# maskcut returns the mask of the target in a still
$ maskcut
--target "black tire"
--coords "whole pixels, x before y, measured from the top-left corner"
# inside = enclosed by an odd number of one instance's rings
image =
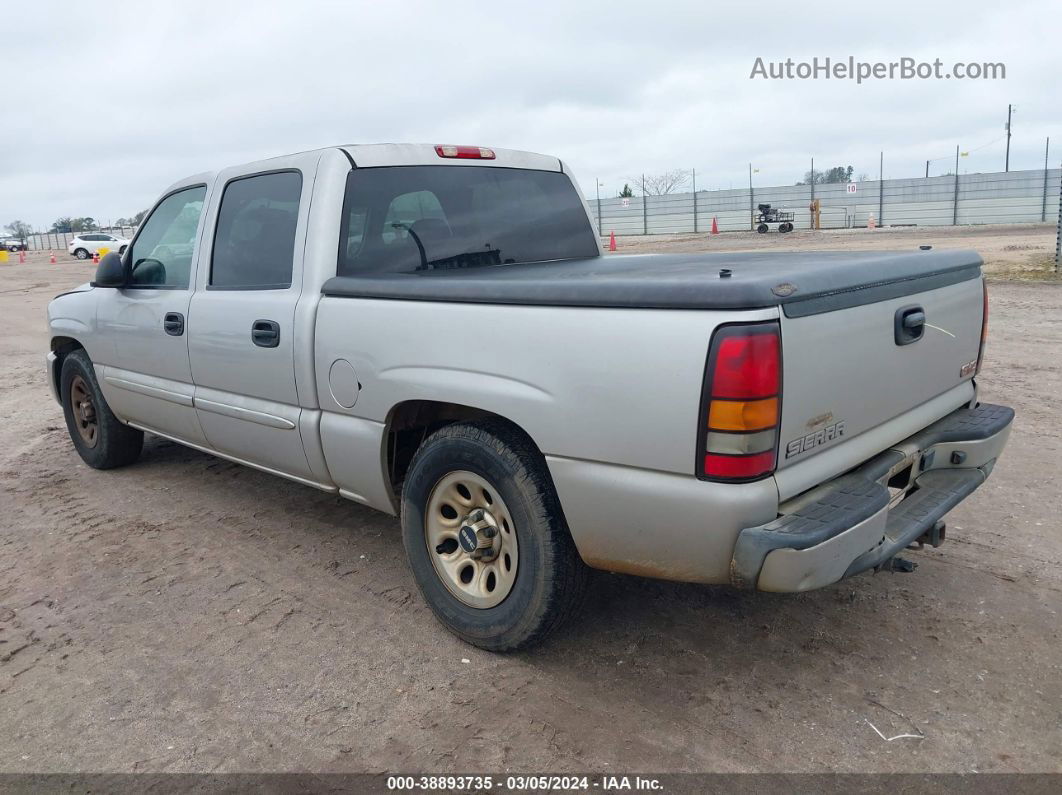
[[[762,223],[757,226],[756,231],[761,234],[767,233],[769,229],[768,224]]]
[[[120,256],[123,255],[127,247],[128,246],[124,245],[120,247],[118,252]]]
[[[86,464],[96,469],[110,469],[130,464],[137,460],[142,451],[144,433],[120,422],[109,408],[100,390],[91,361],[84,350],[77,350],[70,353],[64,358],[60,379],[60,393],[69,434],[76,450]],[[79,409],[73,405],[72,394],[75,390],[75,385],[86,392],[91,401],[95,425],[94,441],[89,441],[80,428],[80,422],[76,413]]]
[[[83,248],[79,248],[74,251],[74,255],[77,259],[82,260],[87,260],[90,256],[89,252]]]
[[[402,489],[401,512],[403,539],[411,569],[420,591],[440,622],[449,630],[470,644],[495,652],[515,651],[541,642],[579,608],[590,572],[577,553],[542,455],[526,435],[498,420],[448,425],[428,437],[415,454]],[[454,596],[436,571],[426,539],[425,514],[432,491],[442,478],[455,471],[469,471],[489,482],[507,506],[519,544],[519,562],[515,579],[507,596],[496,606],[481,608],[469,606]]]

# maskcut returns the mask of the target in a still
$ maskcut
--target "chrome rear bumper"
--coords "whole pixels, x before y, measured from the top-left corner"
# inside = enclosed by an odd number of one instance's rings
[[[986,480],[1008,439],[1014,413],[1010,407],[982,404],[972,409],[959,409],[851,471],[782,505],[778,519],[740,531],[730,566],[731,582],[738,587],[781,592],[812,590],[884,564],[914,541],[931,532],[940,519]]]

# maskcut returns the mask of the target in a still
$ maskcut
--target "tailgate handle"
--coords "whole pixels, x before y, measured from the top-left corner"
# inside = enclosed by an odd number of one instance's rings
[[[902,346],[915,342],[922,338],[925,329],[926,317],[924,309],[920,306],[905,306],[896,311],[894,323],[894,331],[895,343]]]

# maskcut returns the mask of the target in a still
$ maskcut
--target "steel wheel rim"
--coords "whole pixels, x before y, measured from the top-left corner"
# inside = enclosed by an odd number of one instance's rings
[[[71,382],[70,391],[70,400],[73,417],[79,435],[84,443],[90,448],[94,448],[98,442],[99,434],[98,420],[92,394],[83,378],[78,374]]]
[[[467,471],[453,471],[439,480],[429,495],[424,523],[425,541],[436,574],[452,595],[464,604],[479,609],[487,609],[499,605],[512,591],[518,571],[518,542],[515,524],[505,503],[495,487],[477,474]],[[460,542],[459,533],[466,528],[480,528],[476,536],[481,545],[490,544],[471,552]],[[491,527],[497,533],[488,539]]]

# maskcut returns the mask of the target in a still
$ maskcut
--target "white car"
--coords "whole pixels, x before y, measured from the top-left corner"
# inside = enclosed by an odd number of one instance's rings
[[[2,235],[0,238],[0,250],[4,250],[12,252],[23,250],[26,248],[25,243],[19,239],[8,235]]]
[[[80,233],[72,239],[68,245],[69,254],[81,260],[86,260],[103,248],[123,254],[130,241],[107,233]]]

